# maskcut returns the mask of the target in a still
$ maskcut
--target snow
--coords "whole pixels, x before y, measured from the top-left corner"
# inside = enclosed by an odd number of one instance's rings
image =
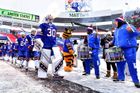
[[[126,76],[126,81],[124,82],[119,82],[117,83],[113,82],[112,78],[107,78],[105,77],[106,69],[106,64],[102,58],[101,60],[101,64],[100,68],[101,72],[101,77],[100,79],[96,79],[94,74],[94,70],[92,70],[90,75],[86,76],[83,76],[82,73],[83,70],[81,69],[82,67],[81,62],[79,62],[78,67],[79,68],[74,68],[74,70],[73,71],[69,73],[63,71],[59,72],[64,75],[67,80],[77,83],[90,88],[94,90],[99,91],[105,93],[140,93],[140,89],[138,89],[136,88],[131,80],[130,76]],[[140,68],[138,68],[139,76],[140,79]],[[140,61],[137,61],[139,64],[136,66],[140,67]]]
[[[106,64],[104,60],[102,59],[101,58],[100,73],[101,77],[100,79],[96,79],[94,73],[94,69],[92,69],[91,74],[86,76],[84,76],[82,75],[83,71],[82,61],[78,60],[78,67],[75,68],[74,67],[72,72],[65,72],[62,67],[62,69],[59,72],[60,75],[64,75],[64,79],[68,80],[75,83],[85,86],[97,91],[105,93],[140,93],[140,89],[136,88],[133,83],[130,76],[126,76],[126,80],[123,82],[116,82],[118,83],[113,82],[112,78],[107,78],[105,77],[106,71]],[[0,93],[2,93],[7,87],[11,92],[9,93],[16,93],[18,92],[9,88],[13,87],[12,84],[17,85],[15,86],[22,85],[21,87],[16,87],[20,90],[19,92],[23,91],[22,88],[22,87],[26,87],[24,91],[28,91],[29,92],[35,89],[35,91],[43,90],[41,85],[37,85],[38,83],[34,81],[32,81],[23,74],[18,72],[19,73],[12,73],[12,75],[8,75],[8,73],[6,69],[5,72],[7,72],[3,74],[7,74],[10,79],[6,82],[5,81],[3,85],[3,82],[4,78],[2,75],[0,78],[0,85],[2,88],[0,87]],[[137,59],[137,64],[138,76],[140,80],[140,59]],[[29,67],[34,68],[34,62],[32,61],[33,62],[29,62]],[[51,64],[50,64],[48,73],[50,74],[52,73],[51,68],[52,70]],[[137,53],[137,56],[140,56],[140,47]],[[13,78],[11,82],[8,82],[11,80],[11,76]],[[17,80],[20,80],[21,83],[18,83]],[[30,82],[35,82],[32,84],[28,83]],[[0,71],[0,73],[1,75],[3,71]],[[48,93],[51,91],[48,89],[49,92],[46,93]],[[28,86],[32,86],[33,87],[28,87]],[[15,75],[15,77],[12,76]],[[13,69],[12,67],[11,69]],[[37,91],[36,93],[38,93]],[[64,64],[65,66],[65,63]]]
[[[23,73],[10,66],[10,65],[2,61],[0,61],[0,93],[52,93],[52,91],[48,88],[41,86],[43,85],[30,78]]]
[[[65,72],[63,69],[63,67],[59,72],[59,74],[66,76],[63,78],[65,79],[75,83],[85,86],[97,91],[105,93],[140,93],[140,89],[136,88],[133,83],[130,76],[126,76],[126,81],[122,82],[118,82],[118,83],[113,82],[113,81],[111,77],[110,78],[106,78],[105,76],[106,72],[106,64],[104,60],[102,59],[101,58],[101,63],[100,67],[101,77],[100,79],[96,79],[94,73],[94,69],[92,69],[91,74],[86,76],[84,76],[82,75],[83,71],[82,61],[78,60],[78,66],[77,68],[73,68],[73,71],[71,72]],[[140,60],[137,60],[137,64],[138,76],[140,80]],[[50,64],[48,73],[50,74],[52,73],[51,70],[51,64]],[[34,66],[33,62],[30,62],[29,66],[31,67],[35,67]]]

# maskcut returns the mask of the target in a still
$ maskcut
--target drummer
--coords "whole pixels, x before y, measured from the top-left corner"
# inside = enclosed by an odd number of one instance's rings
[[[117,82],[118,81],[124,81],[125,79],[125,73],[124,75],[125,65],[126,63],[127,62],[130,74],[132,79],[135,86],[135,87],[140,88],[140,84],[137,73],[136,58],[136,50],[137,42],[136,37],[138,36],[138,32],[134,26],[130,25],[127,24],[123,17],[120,17],[114,20],[116,21],[114,23],[116,27],[116,29],[114,33],[114,37],[113,44],[116,46],[121,48],[124,53],[124,58],[125,56],[126,62],[122,62],[117,62],[118,76]]]
[[[107,62],[106,60],[106,64],[107,70],[106,77],[110,77],[111,75],[111,67],[112,65],[113,73],[113,77],[111,78],[116,79],[117,79],[117,68],[115,62]],[[105,57],[105,53],[107,50],[108,49],[112,46],[109,46],[109,42],[111,42],[113,38],[110,34],[107,34],[106,37],[101,39],[101,43],[104,51],[103,52],[103,56],[104,60],[106,56]]]
[[[89,47],[88,48],[87,36],[83,36],[83,41],[82,39],[79,45],[78,43],[78,58],[83,61],[83,65],[84,73],[81,75],[90,75],[90,71],[91,69],[90,64],[91,66],[92,62],[90,51],[91,51]]]
[[[99,68],[100,64],[99,54],[100,42],[100,38],[97,32],[94,31],[92,26],[89,26],[87,29],[87,32],[88,36],[87,37],[88,45],[91,49],[92,47],[92,61],[94,65],[94,67],[96,79],[100,79],[100,72]]]

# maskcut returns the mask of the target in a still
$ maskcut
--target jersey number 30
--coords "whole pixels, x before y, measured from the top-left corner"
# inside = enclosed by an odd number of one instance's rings
[[[47,36],[50,36],[55,37],[56,35],[56,30],[54,29],[50,29],[49,27]]]

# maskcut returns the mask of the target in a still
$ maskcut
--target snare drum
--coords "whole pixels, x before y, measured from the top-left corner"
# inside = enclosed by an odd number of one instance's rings
[[[116,47],[112,47],[110,48],[105,50],[105,61],[108,62],[120,62],[125,61],[124,54],[122,50],[121,49],[121,48]]]
[[[79,47],[81,48],[78,49],[78,59],[91,59],[91,55],[92,49],[87,46],[83,45]]]

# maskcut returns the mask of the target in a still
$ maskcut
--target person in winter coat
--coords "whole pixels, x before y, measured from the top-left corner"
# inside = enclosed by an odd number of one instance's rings
[[[116,28],[116,29],[114,33],[114,35],[113,44],[118,47],[122,49],[122,51],[124,54],[124,56],[126,60],[125,62],[117,62],[118,78],[117,82],[118,81],[123,81],[125,80],[125,76],[124,72],[126,63],[128,64],[129,71],[133,82],[136,87],[139,88],[140,88],[140,84],[137,73],[136,60],[136,52],[137,42],[136,38],[139,34],[139,33],[133,25],[128,25],[124,19],[123,17],[118,17],[120,18],[116,18],[114,24],[115,22]]]
[[[101,40],[102,46],[104,50],[103,53],[103,57],[105,60],[106,55],[105,57],[105,53],[107,50],[108,49],[112,46],[109,45],[109,42],[111,42],[113,38],[110,34],[107,34],[106,37]],[[111,67],[112,65],[113,73],[113,79],[117,79],[117,68],[115,63],[113,62],[106,62],[107,70],[106,77],[110,77],[111,75]]]
[[[100,42],[100,38],[98,34],[96,33],[98,32],[94,33],[93,32],[93,26],[92,28],[91,26],[87,28],[87,34],[88,34],[87,38],[88,42],[88,46],[92,49],[92,61],[94,65],[95,75],[98,80],[100,78],[100,74],[99,71],[100,73],[99,68],[100,63],[99,54]]]

